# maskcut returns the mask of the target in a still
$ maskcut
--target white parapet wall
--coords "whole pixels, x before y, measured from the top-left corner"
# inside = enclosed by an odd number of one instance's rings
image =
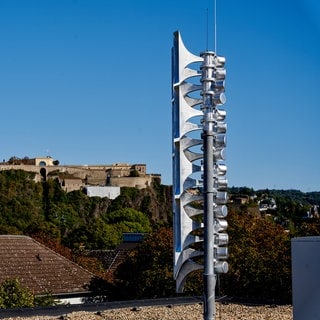
[[[116,186],[85,186],[84,188],[87,195],[87,196],[92,197],[99,197],[103,198],[106,197],[110,199],[114,199],[120,195],[120,187]]]

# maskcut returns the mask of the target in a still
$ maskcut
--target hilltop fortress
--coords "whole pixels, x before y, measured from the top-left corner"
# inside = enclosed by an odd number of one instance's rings
[[[28,158],[20,159],[13,157],[9,161],[0,163],[0,170],[22,170],[35,173],[35,181],[38,182],[44,181],[51,178],[58,178],[61,186],[66,192],[82,189],[86,186],[98,186],[135,187],[141,189],[145,188],[151,184],[154,178],[161,181],[161,174],[146,174],[146,164],[135,164],[117,163],[109,165],[59,165],[59,161],[55,160],[51,157],[47,157]]]

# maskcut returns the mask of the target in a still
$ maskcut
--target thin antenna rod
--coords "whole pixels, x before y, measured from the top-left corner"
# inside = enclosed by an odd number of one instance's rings
[[[217,55],[217,9],[216,0],[214,0],[214,51]]]
[[[208,51],[209,34],[209,23],[208,19],[209,21],[208,14],[208,7],[206,10],[206,51]]]

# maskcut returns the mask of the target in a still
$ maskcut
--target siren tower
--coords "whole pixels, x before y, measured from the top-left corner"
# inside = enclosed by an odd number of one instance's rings
[[[172,135],[173,157],[173,191],[174,233],[174,278],[176,282],[176,292],[182,292],[188,275],[197,270],[203,270],[204,292],[204,320],[215,320],[215,291],[217,275],[228,271],[228,264],[226,260],[228,256],[228,236],[226,232],[227,226],[227,186],[225,157],[226,137],[227,126],[225,121],[226,112],[222,107],[226,101],[224,93],[225,89],[225,58],[212,51],[206,51],[197,56],[188,51],[184,45],[180,34],[177,30],[174,34],[174,41],[172,51]]]

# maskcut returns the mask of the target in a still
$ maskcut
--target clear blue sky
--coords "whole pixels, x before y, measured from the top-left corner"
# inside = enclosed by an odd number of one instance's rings
[[[212,24],[213,0],[161,0],[124,0],[120,1],[92,0],[0,0],[0,90],[1,124],[0,159],[8,159],[12,156],[51,156],[62,164],[147,163],[147,172],[162,174],[164,184],[171,184],[171,50],[174,30],[180,30],[186,47],[196,55],[207,49],[207,11],[209,19],[208,49],[213,49],[213,37]],[[229,186],[246,186],[255,188],[299,189],[305,191],[320,191],[319,157],[320,77],[320,0],[267,1],[247,0],[217,0],[217,52],[227,58],[226,103],[228,130],[227,162]]]

